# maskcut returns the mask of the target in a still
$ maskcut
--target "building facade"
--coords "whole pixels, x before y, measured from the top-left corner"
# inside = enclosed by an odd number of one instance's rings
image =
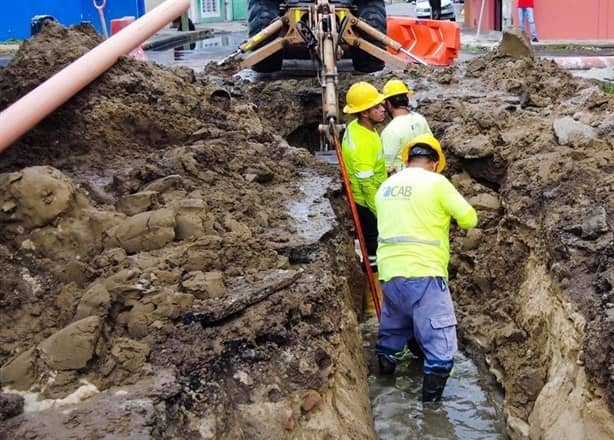
[[[599,40],[614,39],[614,0],[584,0],[580,2],[576,0],[534,0],[534,8],[537,31],[540,40],[558,39],[563,40]],[[470,27],[477,28],[483,2],[481,30],[500,30],[508,24],[518,25],[517,0],[465,0],[464,7],[465,25]]]
[[[97,10],[94,7],[92,0],[21,0],[17,1],[5,1],[0,8],[0,42],[13,39],[18,40],[29,38],[32,18],[37,15],[50,15],[64,25],[74,25],[83,22],[89,22],[100,32],[102,28]],[[110,23],[111,19],[127,16],[139,17],[145,13],[145,0],[122,1],[108,0],[104,9],[104,13],[107,29],[111,30]],[[103,3],[99,0],[98,4]]]
[[[247,0],[191,0],[191,4],[189,12],[190,19],[195,23],[210,23],[226,21],[247,20]],[[151,10],[165,0],[146,0],[146,9]]]

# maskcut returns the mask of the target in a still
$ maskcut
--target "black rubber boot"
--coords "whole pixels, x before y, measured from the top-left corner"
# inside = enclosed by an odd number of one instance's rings
[[[396,363],[389,360],[383,355],[378,355],[378,359],[380,374],[383,375],[392,375],[394,372],[396,368]]]
[[[425,374],[423,379],[422,398],[422,402],[436,402],[440,400],[449,375]]]

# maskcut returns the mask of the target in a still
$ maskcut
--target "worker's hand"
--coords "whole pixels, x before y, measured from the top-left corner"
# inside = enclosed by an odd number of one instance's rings
[[[387,173],[389,177],[390,176],[394,175],[397,171],[398,170],[394,167],[390,167],[387,169]]]

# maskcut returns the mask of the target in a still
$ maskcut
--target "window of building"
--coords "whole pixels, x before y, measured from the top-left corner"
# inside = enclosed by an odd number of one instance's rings
[[[202,0],[201,4],[202,10],[202,18],[213,17],[220,17],[220,4],[219,0]]]

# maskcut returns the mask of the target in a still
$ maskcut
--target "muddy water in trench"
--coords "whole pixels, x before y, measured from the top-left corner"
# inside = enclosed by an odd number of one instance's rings
[[[460,352],[456,355],[454,376],[447,383],[441,404],[422,405],[421,398],[422,377],[421,362],[414,359],[400,365],[392,378],[377,375],[377,368],[372,368],[369,378],[371,400],[376,432],[380,440],[396,439],[463,440],[500,440],[507,439],[503,414],[503,395],[492,383],[492,379],[483,372],[464,354]],[[378,325],[376,318],[362,324],[362,331],[368,356],[372,358]]]
[[[502,407],[503,397],[486,372],[480,370],[471,359],[459,352],[456,358],[455,373],[446,386],[443,403],[423,406],[421,399],[422,373],[420,361],[414,360],[400,366],[393,377],[379,377],[374,374],[369,375],[370,393],[376,433],[381,440],[393,439],[490,440],[507,439]],[[306,173],[298,186],[303,196],[289,204],[288,211],[297,223],[296,239],[308,242],[318,241],[335,224],[335,216],[324,195],[331,182],[330,178]],[[367,356],[372,357],[378,323],[375,318],[361,325]],[[372,373],[378,370],[372,368]]]

